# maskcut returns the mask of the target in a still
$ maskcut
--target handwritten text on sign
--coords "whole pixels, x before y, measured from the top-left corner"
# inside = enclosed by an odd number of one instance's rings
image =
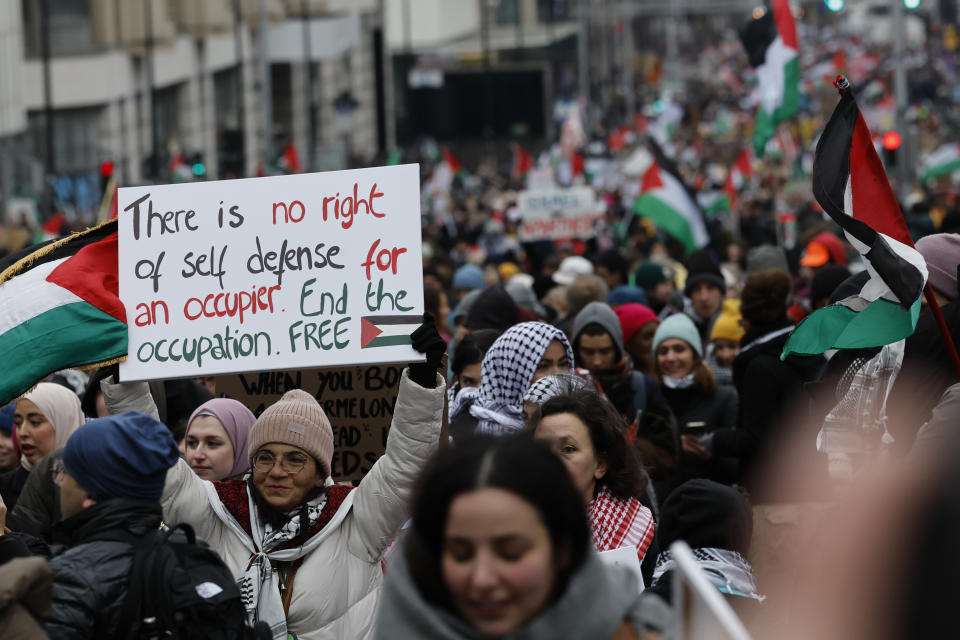
[[[331,422],[334,438],[334,453],[331,465],[331,475],[336,482],[361,480],[384,451],[398,393],[402,368],[388,364],[303,371],[273,371],[221,376],[216,378],[217,394],[243,402],[258,417],[266,408],[280,399],[285,392],[294,389],[302,389],[314,396],[321,405]]]
[[[588,187],[576,187],[568,189],[534,190],[523,191],[518,194],[517,205],[521,220],[519,235],[521,241],[530,241],[576,237],[586,239],[595,236],[595,223],[602,214],[602,205],[597,200],[592,189]]]
[[[409,333],[419,325],[423,308],[418,166],[399,166],[265,178],[126,188],[119,190],[119,291],[127,312],[129,331],[128,359],[120,367],[121,379],[134,380],[311,367],[423,360],[409,345]]]

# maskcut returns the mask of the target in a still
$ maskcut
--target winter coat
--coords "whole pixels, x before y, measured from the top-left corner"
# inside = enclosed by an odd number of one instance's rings
[[[437,389],[426,389],[411,381],[406,370],[403,374],[385,452],[340,509],[350,510],[341,520],[339,510],[333,518],[334,531],[321,530],[326,537],[315,550],[304,558],[295,576],[287,621],[288,631],[303,640],[322,639],[355,639],[372,637],[374,620],[382,584],[381,556],[409,516],[409,502],[413,483],[427,459],[437,450],[445,390],[439,375]],[[196,476],[184,460],[180,460],[168,473],[162,501],[166,523],[187,523],[218,552],[237,579],[243,575],[251,558],[246,543],[213,512],[205,485],[210,483]]]
[[[583,565],[572,577],[565,590],[549,608],[523,627],[506,636],[504,640],[552,640],[558,638],[574,638],[605,640],[623,632],[621,626],[626,621],[636,634],[667,632],[672,622],[672,613],[659,597],[637,593],[637,578],[627,568],[605,566],[591,548]],[[457,615],[425,599],[411,577],[403,549],[394,555],[387,578],[383,600],[377,619],[376,640],[479,640],[484,637]]]
[[[141,537],[159,528],[162,518],[161,505],[149,501],[115,498],[95,504],[58,523],[55,528],[58,533],[69,537],[74,544],[70,549],[49,561],[54,581],[51,613],[45,622],[45,629],[52,638],[74,640],[113,637],[123,604],[134,553],[133,546],[127,542],[105,539],[112,536],[123,535],[123,530]]]
[[[61,460],[63,449],[58,449],[39,460],[27,478],[14,509],[10,510],[8,517],[9,526],[14,530],[27,532],[49,541],[52,527],[60,519],[59,502],[59,489],[53,481],[52,468]]]
[[[735,428],[738,411],[738,398],[735,388],[717,385],[712,395],[694,387],[679,389],[661,388],[665,398],[675,416],[678,435],[684,435],[689,424],[704,423],[705,429],[699,435]],[[727,484],[734,482],[737,478],[737,461],[735,457],[715,453],[709,460],[700,459],[679,449],[679,463],[676,470],[666,482],[657,485],[657,492],[661,501],[665,500],[671,490],[686,481],[695,478],[705,478]]]
[[[52,578],[50,569],[43,558],[31,557],[22,557],[3,564],[0,568],[0,637],[12,639],[20,638],[41,639],[48,637],[38,619],[49,613],[50,606]]]
[[[0,495],[9,513],[15,508],[21,492],[26,482],[30,472],[19,463],[14,469],[4,472],[0,476]]]
[[[786,426],[798,418],[797,409],[804,397],[804,384],[815,379],[824,363],[823,356],[789,356],[784,362],[779,359],[793,323],[785,322],[780,326],[772,327],[764,331],[754,331],[744,336],[741,342],[741,350],[733,364],[734,383],[740,397],[740,408],[737,428],[718,430],[713,437],[713,450],[716,455],[738,457],[740,466],[739,480],[751,489],[751,496],[756,499],[761,493],[754,477],[769,448],[780,442]],[[811,436],[811,443],[816,435],[815,431]]]
[[[932,410],[948,387],[957,382],[956,373],[933,316],[928,313],[919,318],[915,332],[906,339],[903,362],[887,401],[888,427],[894,438],[893,449],[900,454],[909,451],[921,426],[930,419]],[[960,299],[944,305],[941,310],[955,345],[960,349]]]

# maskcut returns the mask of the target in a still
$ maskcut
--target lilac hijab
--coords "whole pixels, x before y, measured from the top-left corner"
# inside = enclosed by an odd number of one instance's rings
[[[201,405],[190,415],[187,428],[184,437],[189,434],[193,421],[200,416],[209,415],[218,419],[222,424],[232,444],[234,455],[234,463],[228,477],[238,476],[249,470],[248,443],[249,434],[256,420],[255,416],[248,408],[238,401],[225,398],[217,398],[208,401]]]

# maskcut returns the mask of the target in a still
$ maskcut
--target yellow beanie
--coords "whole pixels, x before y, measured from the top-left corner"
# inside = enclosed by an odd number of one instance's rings
[[[715,322],[711,331],[710,338],[711,341],[722,339],[738,343],[744,334],[744,330],[740,323],[741,318],[740,305],[740,300],[736,299],[726,299],[723,303],[722,310]]]
[[[520,269],[515,263],[509,262],[504,262],[499,265],[498,270],[500,277],[503,282],[507,282],[516,274],[520,273]]]

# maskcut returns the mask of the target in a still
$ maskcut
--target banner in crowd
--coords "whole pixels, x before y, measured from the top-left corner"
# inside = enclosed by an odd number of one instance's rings
[[[521,220],[518,232],[519,239],[524,242],[570,238],[588,239],[596,235],[595,224],[603,214],[603,205],[596,198],[593,190],[589,187],[573,187],[575,188],[544,190],[530,190],[519,192],[517,199],[517,207]]]
[[[215,378],[217,395],[240,401],[257,416],[289,390],[302,389],[316,397],[331,422],[334,438],[334,452],[331,464],[331,475],[336,482],[355,481],[362,479],[379,457],[383,455],[397,397],[402,368],[398,366],[370,365],[335,369],[276,371],[219,376]]]
[[[126,309],[129,328],[128,358],[120,367],[121,380],[136,380],[422,360],[410,345],[409,335],[421,322],[423,307],[419,175],[417,164],[355,170],[173,185],[131,187],[119,190],[119,295]]]

